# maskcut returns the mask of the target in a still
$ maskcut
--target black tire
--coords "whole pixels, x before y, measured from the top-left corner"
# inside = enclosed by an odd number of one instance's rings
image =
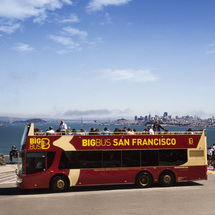
[[[152,176],[148,173],[146,172],[141,172],[143,173],[139,173],[136,178],[135,182],[136,186],[142,188],[146,188],[151,187],[151,186],[153,182]]]
[[[162,173],[161,174],[159,178],[159,184],[164,187],[168,187],[173,185],[175,182],[175,178],[173,173],[169,171],[166,171]]]
[[[60,176],[55,176],[51,181],[51,189],[55,192],[62,192],[66,191],[69,187],[69,183],[68,179],[64,176],[62,176],[58,175]]]

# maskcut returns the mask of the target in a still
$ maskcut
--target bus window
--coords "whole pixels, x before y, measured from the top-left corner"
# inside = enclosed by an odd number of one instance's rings
[[[80,152],[80,150],[77,155],[78,155],[78,159],[80,167],[81,168],[101,168],[102,166],[102,152],[100,151],[84,151]]]
[[[32,174],[45,171],[45,152],[30,152],[26,153],[26,174]]]
[[[93,168],[102,168],[102,152],[100,151],[63,151],[61,155],[60,161],[59,164],[59,169],[74,169]]]
[[[187,150],[185,149],[180,149],[174,150],[176,149],[172,149],[168,150],[160,150],[159,153],[159,166],[170,166],[181,165],[187,162]]]
[[[120,167],[121,167],[121,151],[104,151],[103,154],[103,167],[105,168]]]
[[[138,150],[135,150],[131,151],[122,151],[122,167],[140,167],[140,151]]]
[[[47,168],[48,170],[51,166],[54,160],[56,152],[48,151],[47,154]]]
[[[157,166],[158,164],[158,150],[142,150],[141,153],[141,166]]]

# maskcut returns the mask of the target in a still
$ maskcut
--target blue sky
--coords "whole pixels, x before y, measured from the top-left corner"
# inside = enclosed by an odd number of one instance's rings
[[[77,118],[104,118],[144,116],[150,113],[161,115],[166,111],[174,116],[197,115],[203,118],[215,116],[215,81],[215,0],[86,0],[0,0],[0,99],[1,103],[0,110],[0,116],[47,117],[70,119]]]

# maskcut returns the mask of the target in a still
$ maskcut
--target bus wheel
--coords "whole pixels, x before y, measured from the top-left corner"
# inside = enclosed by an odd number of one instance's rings
[[[138,187],[143,188],[147,188],[151,186],[153,181],[152,177],[149,173],[145,172],[141,172],[143,173],[140,173],[137,175],[135,183]]]
[[[51,189],[56,192],[65,191],[69,188],[69,184],[67,178],[64,176],[55,176],[51,181]]]
[[[175,182],[175,178],[172,172],[168,171],[166,171],[162,173],[161,174],[159,178],[159,182],[161,186],[165,187],[172,186]]]

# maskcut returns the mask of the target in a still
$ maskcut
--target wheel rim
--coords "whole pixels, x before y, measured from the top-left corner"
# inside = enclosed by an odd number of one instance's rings
[[[61,179],[59,180],[58,180],[56,185],[58,189],[63,189],[65,186],[65,182]]]
[[[149,181],[149,177],[147,176],[142,176],[141,178],[140,176],[139,182],[142,187],[143,185],[143,187],[148,185],[150,180]]]
[[[163,180],[164,183],[167,184],[171,184],[172,179],[170,175],[164,175]]]

